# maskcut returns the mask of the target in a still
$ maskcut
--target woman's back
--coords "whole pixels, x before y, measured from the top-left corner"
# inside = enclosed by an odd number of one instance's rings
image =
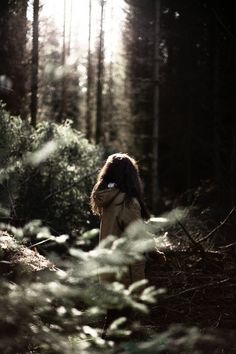
[[[136,220],[147,217],[148,214],[144,205],[142,193],[142,185],[137,164],[135,160],[126,154],[117,153],[109,156],[99,174],[91,195],[91,205],[93,213],[100,216],[100,241],[111,235],[118,237],[122,234],[126,227]],[[144,260],[138,261],[128,267],[126,274],[122,278],[122,283],[127,286],[136,281],[145,278],[145,262]],[[115,280],[115,278],[109,274],[105,274],[100,277],[101,281],[109,282]]]
[[[117,188],[109,188],[100,190],[95,193],[94,197],[97,204],[103,211],[101,216],[100,235],[100,241],[107,237],[109,235],[120,236],[127,226],[134,221],[141,218],[141,210],[140,205],[137,199],[133,198],[129,200],[126,199],[126,193],[122,192]]]

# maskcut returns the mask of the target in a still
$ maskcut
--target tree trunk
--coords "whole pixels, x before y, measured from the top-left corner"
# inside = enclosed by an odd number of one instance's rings
[[[220,80],[221,82],[220,75],[220,41],[218,23],[215,17],[214,19],[214,27],[213,56],[213,87],[213,108],[214,130],[214,156],[215,178],[217,191],[218,203],[221,204],[222,200],[221,196],[222,176],[221,170],[222,166],[221,161],[221,138],[220,134],[221,126],[221,119],[220,96]],[[219,12],[219,0],[216,3],[216,8]]]
[[[231,162],[231,169],[230,173],[231,177],[231,207],[233,207],[236,203],[235,187],[236,179],[236,166],[235,162],[236,156],[236,135],[235,131],[232,130],[232,145]]]
[[[70,56],[71,52],[71,44],[72,30],[72,26],[73,10],[73,0],[70,0],[70,11],[69,26],[68,44],[67,53],[68,57]]]
[[[99,37],[98,54],[97,75],[97,95],[96,126],[96,143],[97,143],[101,142],[102,138],[102,118],[103,113],[102,110],[103,106],[102,102],[104,71],[104,32],[103,28],[104,16],[104,10],[105,0],[101,0],[101,5],[100,26],[100,33]]]
[[[27,0],[17,1],[19,2],[2,0],[0,2],[0,100],[3,100],[6,104],[7,109],[14,115],[21,115],[22,118],[26,118],[28,112],[26,90],[27,77],[29,76],[28,69],[26,62],[26,46],[27,24]]]
[[[110,34],[110,41],[111,51],[109,61],[110,59],[109,68],[108,91],[108,101],[106,118],[107,128],[108,131],[106,144],[110,143],[112,136],[113,138],[114,132],[113,134],[114,129],[112,129],[114,124],[113,120],[115,107],[114,106],[114,75],[113,71],[114,67],[113,60],[114,60],[113,56],[114,56],[112,45],[114,28],[113,29],[114,19],[114,5],[113,0],[109,0],[111,1],[111,10],[110,14],[111,22],[111,26],[109,30]]]
[[[33,35],[32,56],[32,68],[31,89],[31,103],[30,107],[31,113],[31,124],[35,127],[37,122],[37,118],[38,98],[38,68],[39,54],[38,49],[39,51],[39,0],[34,0],[33,9]]]
[[[92,69],[91,64],[92,66],[91,57],[91,39],[92,11],[92,0],[89,0],[89,26],[88,43],[87,72],[87,85],[86,106],[86,135],[88,140],[92,140],[92,117],[91,104],[92,75]]]
[[[62,79],[62,94],[61,107],[60,122],[64,122],[63,121],[66,117],[66,75],[66,33],[66,0],[64,0],[64,12],[63,31],[63,40],[62,59],[63,76]]]
[[[152,207],[154,212],[156,211],[160,196],[158,170],[159,166],[158,165],[158,148],[159,126],[159,58],[160,52],[159,54],[160,34],[160,0],[155,0],[155,25],[154,48],[154,83],[153,108],[152,141]]]

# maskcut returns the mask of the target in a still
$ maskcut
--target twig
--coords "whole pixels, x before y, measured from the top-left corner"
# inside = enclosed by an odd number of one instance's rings
[[[205,236],[199,240],[198,239],[198,243],[200,243],[207,240],[208,239],[216,232],[225,224],[236,209],[236,207],[234,207],[222,222],[221,221],[219,225],[218,225]]]
[[[72,188],[80,183],[85,180],[85,179],[90,177],[96,174],[97,174],[98,170],[97,170],[93,171],[93,172],[89,174],[84,176],[77,181],[66,186],[66,187],[52,191],[49,195],[44,198],[44,202],[45,201],[56,195],[64,192]]]
[[[203,247],[201,246],[203,245],[199,245],[198,242],[196,242],[187,230],[183,224],[179,221],[178,222],[178,223],[188,238],[191,242],[193,246],[192,245],[192,249],[196,251],[197,250],[201,252],[202,254],[206,252],[205,251]]]
[[[194,249],[193,251],[193,247],[190,249],[187,248],[182,250],[178,250],[172,249],[174,250],[168,250],[168,249],[164,251],[165,255],[172,256],[172,255],[177,256],[191,256],[196,254],[196,250]],[[221,251],[219,250],[205,250],[205,255],[221,255]],[[221,246],[220,249],[222,248]]]
[[[209,283],[202,285],[194,287],[187,289],[184,290],[176,294],[171,295],[167,297],[163,297],[163,300],[168,300],[177,297],[182,296],[182,295],[187,293],[190,292],[207,288],[214,286],[222,285],[230,280],[230,278],[228,278],[220,281]]]
[[[222,20],[217,12],[213,7],[212,10],[215,16],[217,21],[221,26],[227,33],[231,38],[235,40],[236,39],[234,35],[230,30],[225,24]]]
[[[28,247],[30,249],[42,244],[49,241],[53,241],[53,240],[50,236],[50,238],[45,239],[32,245]]]
[[[224,251],[225,249],[226,251],[234,247],[235,248],[236,247],[236,243],[230,243],[232,244],[228,244],[223,246],[219,246],[219,249]]]

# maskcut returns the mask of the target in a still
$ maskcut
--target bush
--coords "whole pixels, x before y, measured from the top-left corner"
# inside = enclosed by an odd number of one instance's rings
[[[41,353],[45,354],[100,353],[113,353],[116,349],[114,341],[101,339],[103,321],[107,310],[112,309],[118,310],[117,317],[121,309],[127,308],[140,313],[148,314],[148,304],[154,303],[157,293],[154,287],[146,287],[147,282],[141,281],[125,289],[123,285],[117,281],[109,284],[100,284],[97,280],[97,275],[109,272],[118,277],[129,265],[143,257],[143,252],[149,250],[153,243],[148,235],[147,242],[140,242],[145,236],[138,225],[118,240],[111,236],[103,243],[103,247],[97,247],[91,251],[83,251],[78,247],[70,248],[70,256],[55,269],[42,272],[36,270],[30,275],[15,271],[14,282],[10,273],[0,280],[0,352],[6,354],[17,354]],[[127,340],[132,332],[132,328],[125,325],[125,318],[116,318],[109,329],[110,335],[119,340]],[[26,227],[22,229],[1,225],[3,229],[8,228],[15,236],[15,240],[11,242],[7,239],[8,244],[14,244],[14,251],[11,246],[11,252],[23,253],[21,243],[25,238]],[[30,225],[38,236],[46,231],[44,227],[42,231],[35,223]],[[4,248],[4,252],[0,252],[0,261],[5,262],[4,254],[9,254]],[[88,240],[88,233],[81,238]],[[15,256],[10,261],[14,263]],[[33,251],[29,257],[33,258]]]
[[[81,133],[71,127],[71,122],[67,121],[62,125],[50,122],[39,122],[36,129],[32,129],[28,123],[23,121],[18,117],[12,117],[1,105],[0,110],[0,147],[2,152],[0,178],[2,199],[4,203],[3,207],[9,209],[10,217],[15,225],[20,226],[33,219],[39,219],[46,225],[50,227],[54,234],[69,233],[73,235],[80,234],[93,226],[89,203],[89,198],[96,174],[101,164],[102,150],[88,142]]]
[[[56,268],[41,273],[35,269],[30,276],[16,269],[13,283],[11,274],[1,279],[0,286],[0,352],[4,354],[97,354],[101,353],[118,354],[124,353],[137,354],[161,354],[172,353],[217,354],[235,353],[235,332],[227,330],[226,334],[214,329],[201,331],[198,327],[188,328],[174,324],[166,331],[158,334],[158,328],[148,328],[143,326],[141,314],[153,316],[149,309],[161,293],[152,286],[147,287],[147,282],[143,281],[134,283],[127,290],[119,281],[119,275],[131,264],[142,257],[144,252],[150,251],[154,245],[149,236],[138,223],[128,229],[126,233],[118,240],[111,236],[101,246],[89,251],[83,251],[75,246],[70,248],[70,256]],[[22,252],[21,240],[27,236],[27,229],[36,227],[34,231],[38,236],[45,232],[45,227],[42,231],[35,223],[21,229],[7,227],[15,235],[16,241],[10,242],[8,238],[8,244],[14,244],[10,252]],[[107,310],[116,310],[116,317],[108,329],[107,333],[109,337],[104,339],[101,337],[104,318]],[[109,272],[117,276],[117,281],[107,284],[100,284],[97,280],[97,275]],[[6,252],[0,252],[0,264],[4,264],[5,259],[2,255]],[[123,309],[128,309],[129,318],[125,317]],[[85,240],[89,240],[88,233],[81,238]],[[56,243],[59,239],[52,236]]]

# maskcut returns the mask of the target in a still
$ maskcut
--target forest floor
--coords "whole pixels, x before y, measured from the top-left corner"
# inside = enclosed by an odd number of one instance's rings
[[[236,247],[235,243],[223,245],[216,247],[211,243],[198,248],[199,243],[195,243],[188,239],[188,234],[184,242],[177,242],[165,251],[167,261],[165,265],[159,265],[155,258],[155,254],[151,254],[147,262],[147,267],[146,271],[150,284],[154,285],[165,290],[159,297],[156,305],[152,307],[151,315],[147,320],[147,324],[158,332],[168,331],[172,327],[172,336],[179,336],[178,331],[183,334],[183,328],[197,327],[203,335],[214,335],[214,344],[210,349],[208,344],[205,343],[201,352],[206,353],[212,353],[231,354],[236,353],[236,343],[235,339],[236,331]],[[173,330],[173,325],[178,326]]]
[[[236,353],[235,331],[236,327],[236,268],[235,245],[233,244],[201,251],[190,247],[181,247],[166,249],[166,263],[161,265],[157,262],[155,253],[149,255],[147,261],[146,272],[149,283],[159,289],[166,289],[159,296],[156,304],[152,306],[150,314],[144,321],[144,325],[151,333],[166,333],[166,337],[182,340],[189,335],[188,328],[198,328],[201,334],[195,338],[196,348],[201,347],[200,353],[221,354],[232,354]],[[1,274],[13,274],[9,277],[14,280],[14,271],[19,277],[19,269],[30,274],[36,272],[41,272],[45,270],[55,271],[55,267],[35,250],[31,250],[23,246],[17,247],[10,235],[3,231],[0,235],[0,243],[1,259],[0,270]],[[180,342],[171,343],[170,349],[162,353],[189,353],[188,351],[179,349]]]
[[[207,252],[205,260],[199,257],[179,253],[167,255],[167,264],[160,269],[154,262],[149,262],[148,269],[148,276],[150,283],[154,285],[158,288],[163,288],[167,291],[159,298],[158,303],[153,309],[153,313],[158,320],[158,327],[163,330],[172,323],[183,323],[189,325],[196,325],[202,328],[208,327],[233,329],[236,328],[236,304],[235,300],[236,290],[236,268],[230,255],[226,255],[222,253]],[[178,263],[178,269],[174,268],[177,261]],[[182,262],[182,269],[179,267]]]

